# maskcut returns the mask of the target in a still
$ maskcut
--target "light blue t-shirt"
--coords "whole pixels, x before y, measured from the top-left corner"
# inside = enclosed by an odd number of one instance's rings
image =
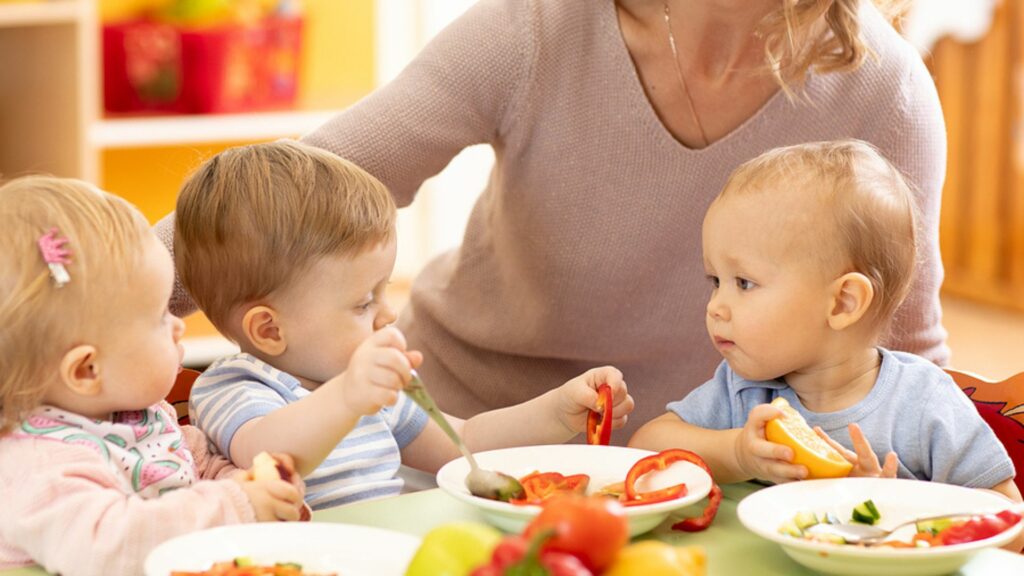
[[[334,449],[315,471],[305,478],[306,488],[305,500],[314,509],[323,509],[356,501],[400,494],[403,482],[396,475],[401,463],[400,450],[416,438],[427,423],[427,414],[402,392],[395,405],[384,408],[376,414],[362,417],[354,428]],[[191,422],[205,432],[222,453],[230,457],[230,446],[234,435],[241,426],[250,420],[261,417],[310,395],[296,378],[271,366],[248,354],[243,353],[219,359],[195,381],[190,395],[189,408]]]
[[[859,424],[880,462],[888,452],[894,451],[900,459],[899,477],[929,480],[975,488],[990,488],[1014,476],[1014,467],[1004,447],[979,415],[969,399],[941,368],[916,355],[879,349],[882,359],[878,377],[873,388],[861,402],[844,410],[828,413],[817,413],[807,410],[791,388],[782,381],[748,381],[737,375],[723,360],[714,377],[681,400],[667,404],[667,409],[688,423],[708,429],[729,429],[743,427],[752,408],[782,396],[803,416],[811,427],[819,426],[831,437],[849,449],[853,449],[847,426],[852,423]]]

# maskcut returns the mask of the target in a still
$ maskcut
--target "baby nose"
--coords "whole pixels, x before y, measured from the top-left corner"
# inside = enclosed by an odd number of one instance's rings
[[[716,294],[711,297],[707,306],[707,315],[711,318],[718,320],[729,320],[729,311],[728,307],[720,295]]]

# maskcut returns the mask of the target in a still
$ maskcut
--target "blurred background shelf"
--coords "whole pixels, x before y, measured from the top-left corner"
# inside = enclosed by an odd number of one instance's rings
[[[89,143],[99,149],[186,145],[242,141],[257,141],[299,136],[318,127],[341,110],[329,110],[262,112],[231,114],[164,116],[152,116],[102,119],[92,125],[89,132]]]
[[[24,3],[0,3],[0,28],[11,27],[32,26],[75,23],[79,18],[82,7],[77,0],[59,0],[59,1]]]

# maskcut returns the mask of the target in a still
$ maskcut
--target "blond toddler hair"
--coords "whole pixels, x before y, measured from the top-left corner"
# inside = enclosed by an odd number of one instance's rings
[[[206,162],[185,182],[177,202],[174,244],[175,263],[182,284],[220,332],[238,342],[239,336],[229,320],[233,312],[287,287],[292,279],[324,256],[352,256],[393,238],[396,207],[386,187],[359,167],[328,152],[292,141],[280,141],[228,149]]]
[[[912,191],[902,174],[873,147],[862,141],[849,139],[829,142],[808,143],[773,149],[743,164],[733,172],[719,196],[758,193],[769,195],[781,186],[797,188],[809,197],[808,209],[824,208],[827,220],[802,232],[823,234],[817,255],[824,266],[840,266],[845,272],[859,272],[870,280],[874,295],[866,317],[882,331],[888,328],[893,314],[905,298],[910,288],[917,255],[915,206]]]
[[[79,342],[96,338],[100,331],[110,328],[109,317],[116,312],[117,292],[123,289],[131,270],[142,261],[145,235],[150,234],[149,224],[140,212],[126,201],[80,180],[40,176],[26,176],[0,186],[0,288],[0,395],[0,434],[8,432],[33,409],[40,405],[46,388],[59,377],[59,361],[67,350]],[[68,240],[70,263],[65,265],[71,280],[58,288],[52,277],[38,245],[39,239],[54,229],[55,234]]]

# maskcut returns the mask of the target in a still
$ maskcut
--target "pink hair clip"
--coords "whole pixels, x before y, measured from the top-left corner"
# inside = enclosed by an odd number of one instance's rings
[[[64,265],[71,263],[71,251],[64,246],[69,240],[65,237],[58,236],[58,231],[55,226],[39,238],[38,243],[39,250],[48,266],[51,275],[57,288],[62,287],[70,281],[70,276]]]

